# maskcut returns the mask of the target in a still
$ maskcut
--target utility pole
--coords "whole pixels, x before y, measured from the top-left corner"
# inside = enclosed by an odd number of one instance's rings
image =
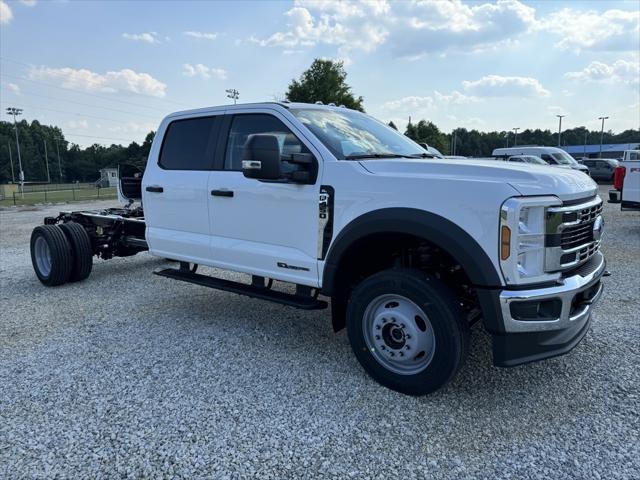
[[[561,132],[562,118],[566,116],[567,115],[556,115],[559,119],[558,139],[558,145],[560,148],[561,144]]]
[[[18,155],[19,169],[19,179],[21,187],[21,195],[24,199],[24,173],[22,168],[18,129],[16,120],[16,116],[21,115],[23,110],[18,108],[8,106],[6,110],[8,114],[13,116],[15,132],[17,148]]]
[[[234,106],[239,98],[239,92],[235,89],[226,89],[227,97],[233,99],[234,101]]]
[[[604,131],[604,124],[605,120],[609,118],[608,116],[607,116],[598,117],[598,119],[602,121],[601,133],[600,146],[599,154],[599,158],[602,158],[603,135]]]
[[[509,133],[511,132],[507,131],[506,131],[504,136],[506,137],[506,146],[508,149],[509,145]]]
[[[47,175],[47,179],[48,183],[51,183],[48,160],[47,149],[46,140],[47,139],[43,138],[44,150],[45,162]]]
[[[454,134],[453,139],[453,151],[452,155],[456,155],[457,145],[457,129],[452,133]]]
[[[15,183],[15,178],[13,165],[12,158],[12,153],[10,145],[10,143],[7,143],[7,147],[9,152],[10,165],[11,167],[12,183]]]
[[[584,145],[583,157],[587,158],[586,157],[586,146],[587,142],[588,130],[585,130]]]
[[[61,164],[59,148],[58,142],[58,138],[57,136],[55,137],[56,143],[57,155],[58,159],[59,173],[59,183],[62,183],[62,179]]]
[[[514,143],[514,147],[517,146],[517,137],[518,131],[520,128],[521,127],[516,127],[512,129],[515,131]]]

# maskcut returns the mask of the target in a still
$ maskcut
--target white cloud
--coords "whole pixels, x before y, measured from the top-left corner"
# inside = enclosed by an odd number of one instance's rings
[[[338,55],[346,55],[351,51],[371,52],[387,41],[396,55],[413,58],[428,53],[440,53],[450,50],[468,51],[496,46],[512,40],[515,36],[529,31],[535,22],[534,9],[516,0],[501,0],[468,6],[460,0],[416,0],[412,2],[398,2],[391,4],[386,1],[379,2],[363,0],[350,2],[330,0],[298,0],[287,13],[287,30],[279,31],[264,39],[249,39],[262,46],[279,46],[287,48],[325,44],[338,46]]]
[[[381,17],[389,8],[386,2],[379,3],[367,1],[353,2],[340,2],[325,0],[320,1],[297,1],[294,7],[285,13],[288,19],[286,31],[279,31],[264,39],[260,39],[252,36],[249,40],[261,46],[276,46],[291,50],[295,47],[309,47],[319,44],[325,44],[337,46],[339,56],[346,58],[353,49],[368,52],[375,50],[377,46],[383,43],[387,35],[386,29],[381,26],[382,21]],[[317,13],[317,17],[312,14],[311,10]]]
[[[17,84],[13,83],[8,83],[7,85],[10,91],[16,95],[21,95],[21,91],[19,86]]]
[[[124,69],[117,71],[111,71],[101,74],[85,69],[76,69],[68,67],[60,68],[41,67],[33,67],[28,77],[32,79],[44,79],[57,80],[63,87],[73,89],[114,93],[124,91],[159,97],[165,97],[167,85],[146,73],[139,73],[129,69]]]
[[[0,24],[8,24],[13,18],[13,14],[10,8],[7,3],[6,3],[2,0],[0,0]]]
[[[637,51],[640,43],[640,12],[637,8],[633,10],[622,10],[614,9],[605,11],[601,13],[592,10],[588,11],[580,11],[573,9],[566,8],[561,10],[553,12],[539,22],[538,28],[559,36],[560,40],[556,46],[565,49],[574,49],[579,51],[585,49],[611,51]]]
[[[403,111],[401,112],[423,111],[433,107],[434,101],[432,97],[428,96],[407,96],[399,99],[386,102],[382,105],[384,110],[392,112]]]
[[[482,97],[544,97],[550,94],[548,90],[544,89],[537,79],[529,77],[510,76],[488,75],[474,81],[463,81],[462,83],[465,90],[474,95]]]
[[[565,77],[578,81],[585,82],[637,84],[640,83],[640,64],[638,60],[630,61],[620,59],[610,65],[599,61],[593,61],[581,71],[571,72],[566,73]]]
[[[139,41],[151,44],[161,43],[156,32],[144,32],[146,33],[135,34],[123,33],[122,36],[123,38],[134,41]]]
[[[199,76],[203,78],[208,79],[212,77],[223,80],[227,78],[227,71],[223,69],[210,67],[202,64],[196,64],[194,65],[186,63],[187,64],[183,64],[183,75],[188,77],[192,77]]]
[[[504,0],[468,5],[459,0],[442,1],[438,0],[417,0],[409,4],[401,3],[405,8],[396,19],[394,32],[390,37],[391,48],[398,56],[414,57],[430,53],[437,53],[449,51],[471,51],[490,48],[513,41],[516,37],[529,31],[535,25],[535,10],[517,0]]]
[[[461,105],[480,101],[480,99],[476,97],[463,94],[463,93],[454,90],[449,94],[443,94],[437,91],[434,91],[434,95],[437,102],[446,105]]]
[[[214,40],[218,37],[218,33],[210,32],[187,31],[186,31],[182,33],[186,36],[192,37],[194,38],[210,40]]]

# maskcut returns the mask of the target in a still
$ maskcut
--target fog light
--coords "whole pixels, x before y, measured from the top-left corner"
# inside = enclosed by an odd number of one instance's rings
[[[560,317],[562,306],[562,302],[558,298],[554,299],[551,299],[539,301],[522,301],[512,302],[510,305],[511,316],[516,320],[527,321],[549,321],[556,320]]]

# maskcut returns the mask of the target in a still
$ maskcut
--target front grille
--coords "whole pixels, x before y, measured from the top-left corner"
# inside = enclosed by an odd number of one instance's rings
[[[560,236],[560,245],[563,249],[567,250],[592,241],[593,239],[593,225],[596,220],[590,220],[585,223],[581,223],[575,226],[566,227],[562,232]]]
[[[572,268],[585,262],[597,252],[599,247],[599,237],[595,238],[593,228],[597,218],[601,214],[603,207],[601,199],[597,198],[581,204],[552,208],[547,211],[547,232],[545,242],[547,249],[545,262],[547,271],[557,271]]]

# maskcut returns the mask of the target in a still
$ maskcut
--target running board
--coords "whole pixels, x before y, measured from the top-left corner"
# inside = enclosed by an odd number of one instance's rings
[[[155,274],[169,278],[220,290],[226,291],[259,299],[266,300],[301,309],[310,310],[327,308],[327,302],[308,296],[297,295],[268,289],[263,287],[231,281],[182,270],[172,268],[154,272]]]

